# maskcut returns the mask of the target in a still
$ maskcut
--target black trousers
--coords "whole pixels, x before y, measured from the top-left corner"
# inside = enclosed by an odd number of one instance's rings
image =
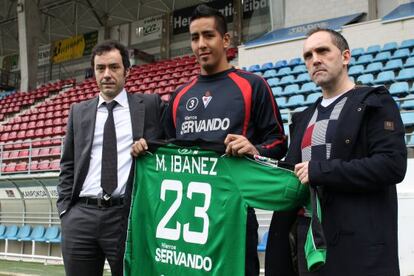
[[[61,218],[62,240],[62,252],[66,275],[69,276],[102,276],[105,259],[107,259],[113,276],[123,276],[123,261],[129,210],[126,204],[109,207],[102,207],[87,205],[83,203],[77,203]]]
[[[257,252],[258,238],[258,224],[254,209],[252,208],[248,208],[247,216],[246,229],[246,245],[245,268],[245,276],[255,276],[259,275],[260,271],[260,265]]]
[[[265,263],[265,276],[293,276],[297,275],[297,270],[294,266],[289,236],[296,220],[297,220],[297,210],[286,212],[274,212],[272,218],[269,230],[268,240],[266,248]],[[294,244],[292,248],[297,248]]]

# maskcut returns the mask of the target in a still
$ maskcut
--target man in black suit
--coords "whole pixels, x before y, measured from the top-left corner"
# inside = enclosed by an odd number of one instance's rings
[[[297,222],[297,250],[299,275],[338,276],[399,275],[397,225],[397,201],[396,184],[402,181],[406,171],[407,153],[404,138],[404,129],[398,108],[386,88],[382,86],[376,87],[358,86],[349,78],[347,69],[351,59],[351,53],[347,42],[341,34],[329,29],[315,29],[310,31],[304,43],[303,57],[311,79],[322,89],[322,97],[304,111],[293,115],[291,127],[291,141],[286,160],[295,164],[295,172],[302,184],[315,188],[321,200],[322,224],[327,243],[326,264],[317,272],[308,272],[304,253],[304,244],[310,221],[307,211],[299,212]],[[288,248],[288,234],[292,224],[296,217],[295,213],[275,213],[270,226],[266,260],[266,275],[296,275],[293,269]]]
[[[146,140],[161,138],[162,134],[160,126],[161,102],[157,95],[128,94],[124,88],[125,81],[129,73],[130,64],[127,49],[117,41],[106,41],[94,47],[91,62],[100,92],[99,96],[87,101],[72,105],[68,123],[64,149],[61,161],[61,170],[58,189],[57,207],[61,218],[62,236],[62,251],[66,274],[70,276],[93,275],[102,275],[105,259],[108,260],[113,275],[123,275],[123,258],[133,172],[133,157],[130,150],[134,141],[146,148]]]

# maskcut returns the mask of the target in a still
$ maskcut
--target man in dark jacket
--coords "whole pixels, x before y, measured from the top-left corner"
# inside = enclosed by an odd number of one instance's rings
[[[291,128],[291,142],[286,160],[295,164],[295,173],[303,184],[316,188],[321,200],[322,222],[327,244],[326,264],[317,272],[308,273],[303,249],[310,220],[306,211],[298,213],[297,226],[293,227],[297,234],[298,275],[351,275],[355,276],[374,275],[399,275],[397,228],[397,203],[396,184],[402,181],[405,175],[407,154],[404,139],[404,130],[399,111],[394,101],[385,87],[367,87],[355,85],[348,75],[347,69],[351,56],[348,44],[341,34],[328,29],[315,29],[309,33],[304,45],[303,56],[310,76],[315,83],[321,87],[323,96],[306,110],[293,116]],[[296,213],[285,213],[281,215],[275,214],[272,220],[266,259],[266,275],[295,275],[289,252],[286,248],[289,233]]]

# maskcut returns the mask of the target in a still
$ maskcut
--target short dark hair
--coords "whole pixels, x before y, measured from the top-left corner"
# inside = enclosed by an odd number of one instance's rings
[[[326,28],[321,28],[317,27],[317,28],[312,29],[308,32],[306,36],[307,38],[314,34],[318,32],[326,32],[330,34],[333,44],[342,52],[346,50],[350,50],[347,40],[338,32],[334,30]]]
[[[190,19],[190,24],[195,20],[201,18],[210,17],[214,17],[217,31],[223,36],[228,32],[227,28],[227,24],[226,20],[224,16],[219,10],[212,8],[207,5],[203,4],[197,6],[194,10]]]
[[[120,53],[122,58],[123,65],[126,71],[130,66],[129,55],[127,48],[124,45],[117,41],[113,40],[106,40],[101,43],[97,44],[92,51],[91,61],[91,65],[93,69],[94,67],[94,59],[96,55],[102,55],[103,53],[111,51],[115,49],[119,50]]]

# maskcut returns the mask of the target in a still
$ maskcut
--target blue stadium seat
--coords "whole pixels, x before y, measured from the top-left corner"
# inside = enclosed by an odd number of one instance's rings
[[[381,46],[377,44],[378,45],[373,45],[369,46],[365,52],[365,54],[374,54],[372,55],[376,54],[381,51]]]
[[[303,73],[299,75],[298,75],[294,82],[300,84],[304,83],[309,82],[311,81],[310,77],[308,73]]]
[[[314,103],[318,98],[322,96],[322,93],[320,92],[315,92],[317,93],[313,93],[307,96],[306,101],[305,99],[304,105],[310,105]]]
[[[351,57],[349,64],[349,66],[355,65],[356,64],[356,60],[355,57]]]
[[[259,76],[262,76],[262,72],[260,71],[257,71],[253,72],[253,73]]]
[[[414,39],[408,39],[403,41],[402,41],[400,46],[399,49],[407,48],[411,48],[410,49],[414,48]]]
[[[281,113],[281,117],[283,122],[286,123],[284,122],[288,122],[289,118],[289,114],[287,113]]]
[[[395,59],[400,58],[404,59],[410,56],[410,50],[407,48],[403,48],[405,49],[400,49],[396,50],[392,56],[391,55],[391,59]]]
[[[304,97],[304,95],[293,95],[295,96],[290,96],[286,103],[285,107],[290,108],[295,108],[299,106],[303,106],[304,102],[305,102]]]
[[[260,252],[265,252],[268,238],[268,232],[269,231],[265,232],[260,242],[257,247],[257,250]]]
[[[373,58],[374,57],[370,54],[366,54],[368,55],[363,55],[359,57],[355,63],[355,65],[365,65],[372,62]]]
[[[364,54],[365,54],[365,52],[364,48],[355,48],[351,50],[351,56],[358,57]]]
[[[295,66],[303,64],[303,63],[302,59],[298,57],[299,58],[294,58],[289,61],[288,66],[291,67],[295,67]]]
[[[389,91],[392,96],[404,97],[408,95],[409,93],[409,87],[408,82],[397,82],[392,84],[391,85]]]
[[[283,77],[282,78],[279,83],[279,85],[285,86],[283,85],[293,84],[295,80],[294,76],[292,75],[288,75]]]
[[[279,83],[279,78],[269,78],[271,79],[267,79],[267,81],[269,85],[269,86],[273,87],[278,85]]]
[[[29,236],[20,238],[19,241],[32,241],[37,239],[42,238],[45,232],[45,227],[43,225],[39,225],[34,227],[30,235]]]
[[[387,84],[395,82],[395,75],[394,71],[390,70],[388,71],[384,71],[378,74],[377,78],[374,80],[374,84],[378,85],[379,84]]]
[[[405,81],[414,80],[414,68],[405,68],[401,70],[398,75],[395,79],[397,80],[395,81]]]
[[[364,72],[365,74],[370,73],[376,74],[377,73],[382,71],[383,67],[382,63],[380,62],[374,62],[369,64],[368,64]]]
[[[393,51],[397,49],[398,49],[398,45],[397,42],[389,42],[385,44],[384,45],[382,49],[383,53],[385,51]]]
[[[264,78],[267,79],[271,78],[276,77],[276,70],[272,69],[268,69],[270,70],[266,70],[263,75]]]
[[[390,51],[386,51],[384,52],[379,52],[375,57],[373,60],[373,62],[385,62],[391,59],[391,53]]]
[[[308,107],[306,106],[299,106],[301,107],[296,107],[293,111],[294,113],[303,111],[304,110]]]
[[[306,83],[302,85],[300,93],[307,94],[307,93],[316,92],[321,90],[321,88],[317,86],[316,85],[314,82],[310,82]]]
[[[57,226],[51,226],[46,229],[44,236],[38,239],[35,240],[38,242],[48,242],[46,241],[51,240],[57,238],[60,233],[59,227]]]
[[[401,109],[408,110],[414,110],[414,99],[407,99],[409,100],[405,100],[401,105]]]
[[[252,72],[256,72],[260,71],[260,67],[261,69],[260,65],[256,64],[255,65],[251,65],[248,69],[248,71]]]
[[[260,70],[263,71],[264,71],[268,70],[273,69],[273,63],[271,62],[267,62],[269,63],[265,63],[262,65]]]
[[[276,76],[280,77],[282,76],[286,76],[291,74],[291,68],[289,67],[284,67],[280,69],[279,70],[276,74]]]
[[[298,65],[296,66],[295,66],[291,72],[293,74],[297,74],[306,73],[307,71],[307,69],[305,65]]]
[[[389,70],[398,70],[402,68],[403,67],[403,63],[401,59],[392,59],[394,60],[389,60],[383,68],[384,71]]]
[[[283,92],[283,91],[282,87],[278,86],[274,87],[272,87],[272,92],[273,96],[281,96]]]
[[[283,89],[282,95],[287,96],[289,95],[298,94],[300,90],[298,84],[290,84],[292,85],[287,85],[284,90]]]
[[[4,234],[6,230],[6,226],[4,225],[0,225],[0,236],[4,235]]]
[[[373,84],[374,80],[373,74],[362,74],[364,75],[360,75],[357,79],[357,82],[362,84],[367,85]]]
[[[364,70],[364,66],[362,65],[354,65],[350,67],[349,66],[348,74],[351,76],[358,76],[362,74],[363,74]]]
[[[410,127],[414,126],[414,112],[402,112],[401,115],[402,120],[405,127]]]
[[[61,232],[59,232],[58,236],[56,238],[50,239],[45,242],[49,243],[60,243],[61,241]]]
[[[9,225],[11,226],[6,226],[6,229],[3,235],[0,235],[0,240],[5,240],[10,238],[11,237],[15,237],[17,234],[19,228],[15,225]]]
[[[409,57],[405,62],[404,64],[404,68],[414,67],[414,55],[413,57]]]
[[[285,108],[286,102],[286,97],[276,97],[275,99],[279,108],[280,109],[281,109]]]
[[[23,238],[29,237],[31,232],[31,226],[27,225],[23,225],[25,226],[20,227],[18,233],[14,236],[9,238],[9,240],[19,240]]]
[[[275,63],[274,68],[277,69],[285,67],[288,65],[286,60],[280,60]]]

